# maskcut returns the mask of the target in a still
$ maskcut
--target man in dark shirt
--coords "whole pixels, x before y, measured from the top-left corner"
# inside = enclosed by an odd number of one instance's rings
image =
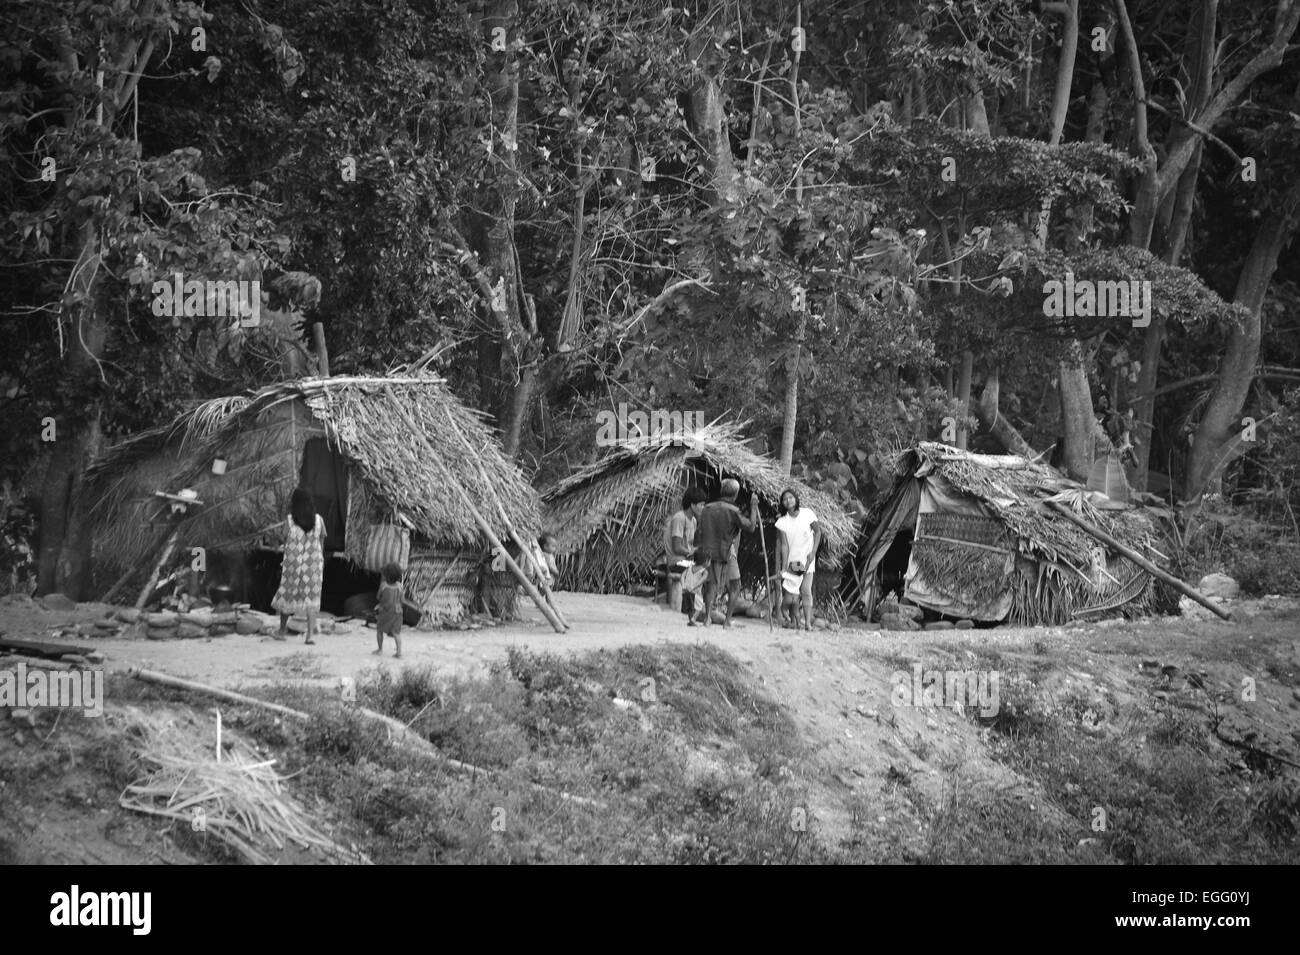
[[[704,586],[704,625],[709,626],[714,599],[721,587],[726,587],[728,598],[724,626],[729,628],[740,587],[740,576],[736,554],[740,530],[751,531],[759,524],[756,495],[751,496],[749,517],[744,516],[734,504],[740,489],[739,482],[733,479],[725,479],[721,486],[721,499],[705,506],[697,523],[697,543],[704,552],[709,574]]]

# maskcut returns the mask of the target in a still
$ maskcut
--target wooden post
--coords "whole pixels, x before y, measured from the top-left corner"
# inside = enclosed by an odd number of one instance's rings
[[[444,469],[450,486],[459,496],[473,517],[477,525],[492,546],[499,549],[508,567],[520,582],[531,599],[557,632],[565,633],[564,625],[511,556],[464,489],[448,469]],[[385,384],[385,391],[403,422],[408,428],[425,446],[429,454],[437,459],[437,453],[422,430],[396,398],[390,387]]]
[[[1233,620],[1230,613],[1214,603],[1184,582],[1164,571],[1133,549],[1121,543],[1112,536],[1089,524],[1071,510],[1057,502],[1046,502],[1057,512],[1078,526],[1091,536],[1110,547],[1158,579],[1170,585],[1180,592],[1206,607],[1225,620]]]
[[[503,503],[493,487],[480,459],[475,453],[473,448],[455,423],[449,411],[445,411],[449,423],[470,456],[475,462],[485,487],[492,498],[502,520],[512,540],[527,557],[537,570],[542,592],[547,601],[566,628],[571,628],[557,605],[552,592],[545,580],[544,570],[538,563],[530,548],[526,546],[514,528]]]
[[[761,518],[761,510],[758,514],[760,518],[758,527],[764,562],[764,585],[768,600],[768,620],[770,632],[774,630],[773,616],[775,612],[768,554],[766,546],[765,533]],[[752,494],[757,495],[757,490],[752,490]],[[777,597],[781,597],[778,592]]]
[[[329,363],[329,358],[323,330],[323,325],[320,321],[312,324],[313,339],[317,350],[319,376],[323,378],[330,378]]]

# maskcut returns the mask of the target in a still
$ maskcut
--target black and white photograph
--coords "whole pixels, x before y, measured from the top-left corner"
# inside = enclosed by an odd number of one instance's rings
[[[1107,890],[1070,901],[1110,937],[1162,927],[1249,939],[1252,871],[1300,859],[1300,0],[0,0],[0,865],[46,867],[32,924],[148,935],[169,904],[102,877],[120,866],[164,892],[163,865],[236,893],[231,867],[511,865],[1029,866],[1081,886],[1103,870]]]

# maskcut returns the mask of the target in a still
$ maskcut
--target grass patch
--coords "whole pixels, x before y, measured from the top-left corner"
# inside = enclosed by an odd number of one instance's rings
[[[572,657],[513,650],[482,679],[444,679],[427,667],[375,672],[358,681],[357,702],[408,724],[446,755],[483,769],[477,774],[458,772],[388,745],[383,731],[340,706],[333,691],[290,685],[258,688],[256,694],[313,714],[306,726],[265,713],[246,714],[243,730],[279,752],[301,799],[334,808],[340,841],[353,843],[377,862],[602,862],[773,863],[828,860],[832,855],[819,843],[797,778],[803,751],[793,723],[782,708],[762,693],[738,661],[714,647],[666,645],[600,651]],[[600,807],[561,797],[561,792],[600,803]]]

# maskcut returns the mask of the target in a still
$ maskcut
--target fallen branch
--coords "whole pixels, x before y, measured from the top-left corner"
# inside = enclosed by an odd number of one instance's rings
[[[380,723],[390,730],[389,739],[406,749],[459,772],[474,775],[481,774],[491,776],[498,772],[466,763],[444,755],[425,739],[397,720],[364,707],[350,707],[351,711],[371,721]],[[150,683],[212,696],[232,702],[264,709],[305,722],[312,720],[310,714],[232,691],[171,676],[159,672],[133,668],[128,671],[129,675]],[[608,808],[603,802],[575,795],[530,781],[528,785],[536,790],[558,796],[565,801],[600,809]]]

